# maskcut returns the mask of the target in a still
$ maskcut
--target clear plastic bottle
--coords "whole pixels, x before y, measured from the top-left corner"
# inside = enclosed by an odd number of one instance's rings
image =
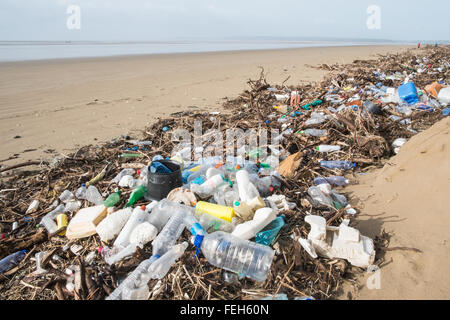
[[[86,191],[86,200],[97,205],[102,205],[103,203],[103,199],[100,193],[96,187],[91,185],[91,186],[88,187]]]
[[[125,168],[111,180],[111,183],[119,183],[120,181],[123,177],[128,175],[133,176],[135,174],[135,170],[131,168]]]
[[[201,198],[205,198],[210,196],[213,195],[217,188],[221,186],[222,185],[227,183],[221,173],[210,178],[200,185],[196,184],[192,184],[191,187],[191,191],[195,193],[201,197]]]
[[[84,200],[86,199],[86,194],[87,190],[85,186],[85,184],[82,184],[80,188],[78,188],[75,195],[77,199]]]
[[[59,199],[60,201],[65,203],[70,201],[74,200],[74,196],[73,193],[68,190],[64,190],[59,197]]]
[[[65,204],[60,204],[53,210],[47,214],[41,219],[40,224],[44,226],[48,232],[50,234],[54,234],[58,229],[56,222],[54,220],[58,214],[63,213],[65,208]]]
[[[186,212],[178,211],[174,214],[173,214],[167,223],[156,238],[152,243],[152,253],[155,255],[162,255],[166,253],[176,242],[181,235],[185,227],[185,220]]]
[[[320,204],[321,205],[325,205],[330,207],[334,207],[334,205],[333,201],[330,196],[329,196],[323,192],[322,191],[319,187],[311,187],[308,189],[308,193],[314,202],[313,205],[316,206]]]
[[[127,222],[133,211],[132,208],[126,208],[121,210],[114,212],[105,218],[97,225],[96,230],[102,241],[108,241],[112,239],[117,235],[118,235]]]
[[[337,161],[320,161],[320,166],[330,169],[340,169],[349,170],[357,166],[356,165],[356,164],[349,161],[335,160]]]
[[[178,245],[175,245],[157,260],[149,268],[150,279],[160,279],[164,278],[177,259],[178,259],[183,255],[185,251],[188,246],[188,242],[184,242]]]
[[[157,203],[153,209],[152,209],[150,214],[147,220],[150,224],[154,225],[160,232],[166,224],[174,213],[183,209],[182,205],[175,202],[169,200],[165,198]]]
[[[104,300],[122,300],[122,293],[125,287],[132,287],[141,288],[144,284],[147,285],[148,281],[148,270],[151,265],[160,257],[158,256],[153,256],[141,262],[136,269],[127,276],[122,283]]]
[[[303,131],[300,131],[300,134],[307,136],[320,137],[324,137],[328,135],[328,131],[327,130],[311,129],[307,129]]]
[[[342,176],[330,176],[328,177],[316,177],[314,180],[314,184],[317,185],[323,184],[327,183],[339,186],[344,186],[348,184],[349,182],[349,180]]]
[[[25,256],[27,251],[26,250],[23,250],[16,252],[0,260],[0,274],[7,272],[9,270],[18,264]]]
[[[201,250],[208,262],[217,267],[244,275],[257,281],[265,281],[269,273],[275,252],[270,247],[258,244],[250,241],[237,238],[226,232],[218,231],[205,236],[201,245]]]
[[[129,243],[129,238],[131,233],[137,225],[144,222],[148,219],[148,215],[145,211],[145,206],[140,207],[136,207],[131,214],[128,220],[116,239],[114,243],[114,247],[126,247]]]

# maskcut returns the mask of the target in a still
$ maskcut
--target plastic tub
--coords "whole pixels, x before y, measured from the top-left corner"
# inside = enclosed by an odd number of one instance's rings
[[[169,160],[157,160],[168,168],[173,171],[169,173],[152,173],[149,168],[148,176],[147,191],[145,198],[148,200],[154,200],[158,201],[166,198],[170,191],[174,189],[182,186],[182,181],[181,166],[177,162]]]

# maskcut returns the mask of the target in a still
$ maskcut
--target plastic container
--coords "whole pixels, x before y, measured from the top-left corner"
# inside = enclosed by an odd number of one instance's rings
[[[450,87],[448,87],[440,90],[438,97],[439,102],[444,105],[446,106],[446,105],[450,104]]]
[[[108,208],[110,207],[114,207],[120,200],[120,196],[122,192],[120,190],[118,191],[113,193],[109,195],[107,199],[105,200],[103,204]]]
[[[257,233],[265,227],[274,220],[276,219],[277,215],[277,211],[271,208],[261,208],[256,211],[252,220],[243,223],[236,226],[232,233],[232,235],[245,240],[249,240],[255,237]]]
[[[283,215],[278,217],[265,227],[263,231],[257,233],[255,237],[255,242],[261,244],[268,246],[272,244],[275,240],[279,232],[284,225],[285,225],[284,217]]]
[[[319,145],[316,149],[317,151],[322,153],[331,152],[340,151],[341,149],[341,147],[340,146],[328,145]]]
[[[147,188],[144,186],[140,186],[133,190],[133,191],[130,196],[128,201],[126,205],[126,207],[131,207],[138,201],[145,196],[147,192]]]
[[[327,177],[316,177],[314,180],[314,184],[317,185],[324,184],[326,183],[335,185],[340,186],[344,186],[348,184],[349,182],[349,180],[342,176],[331,176]]]
[[[116,175],[111,181],[111,183],[119,183],[121,179],[125,176],[133,176],[135,174],[135,170],[131,168],[125,168]]]
[[[402,85],[398,88],[398,93],[399,97],[410,105],[415,104],[420,101],[419,100],[417,89],[412,81]]]
[[[2,274],[13,268],[15,266],[25,257],[27,251],[26,250],[23,250],[16,252],[0,260],[0,274]]]
[[[164,173],[152,172],[151,173],[149,169],[148,176],[147,189],[146,198],[150,200],[156,200],[158,201],[164,198],[168,195],[170,191],[183,185],[182,180],[181,169],[180,164],[174,161],[168,160],[161,160],[158,162],[162,164],[166,167],[172,171],[169,173]]]
[[[60,196],[59,195],[59,200],[62,202],[66,203],[70,201],[74,200],[74,196],[73,193],[68,190],[64,190]]]
[[[205,236],[201,245],[201,250],[208,262],[215,266],[226,270],[245,275],[245,276],[260,282],[265,281],[269,273],[275,252],[269,247],[249,241],[238,238],[226,232],[219,231]]]
[[[309,196],[312,198],[313,202],[313,206],[323,205],[331,207],[334,207],[334,204],[332,198],[326,194],[322,192],[321,188],[319,187],[309,187],[308,192]]]
[[[254,214],[254,212],[251,207],[249,207],[245,202],[241,202],[237,201],[234,204],[234,211],[236,215],[245,221],[251,220],[253,218]]]
[[[337,161],[320,161],[320,166],[330,169],[338,169],[349,170],[357,166],[356,165],[356,164],[349,161],[335,160]]]
[[[148,219],[148,215],[145,211],[145,206],[143,208],[137,207],[133,210],[128,220],[119,234],[113,245],[116,247],[126,247],[130,243],[129,241],[130,235],[136,226],[142,223]]]
[[[91,185],[91,186],[88,187],[86,191],[86,200],[96,205],[100,205],[103,204],[103,199],[100,193],[96,187]]]
[[[327,130],[311,129],[307,129],[303,131],[298,132],[301,134],[307,136],[320,137],[324,137],[328,135],[328,131]]]
[[[140,288],[147,284],[149,279],[148,270],[151,265],[160,257],[158,256],[153,256],[141,262],[135,270],[128,275],[125,279],[105,300],[122,300],[122,292],[125,287],[133,288]]]
[[[191,189],[190,190],[202,198],[205,198],[213,195],[217,188],[218,188],[222,185],[227,183],[224,178],[222,174],[218,174],[214,176],[205,181],[204,183],[200,185],[196,184],[191,185]]]
[[[180,236],[186,225],[186,214],[190,214],[186,211],[178,211],[173,214],[167,223],[156,238],[152,243],[152,253],[155,255],[162,255],[166,253],[176,242]]]
[[[76,198],[81,200],[85,200],[86,199],[86,195],[87,189],[85,186],[85,184],[81,184],[83,185],[79,188],[77,190],[75,194]]]
[[[196,204],[195,209],[195,215],[199,218],[202,214],[206,213],[210,215],[226,221],[231,222],[233,217],[234,217],[234,209],[231,207],[221,206],[219,205],[201,201]]]
[[[58,206],[53,210],[47,214],[41,219],[40,224],[44,226],[50,235],[55,234],[58,230],[57,224],[54,220],[58,214],[63,213],[65,208],[64,204],[61,204]]]
[[[239,170],[236,174],[236,180],[238,188],[239,196],[241,200],[242,201],[247,203],[247,204],[251,201],[256,197],[259,197],[260,195],[257,189],[254,184],[250,182],[249,173],[245,170]]]
[[[157,203],[155,207],[152,209],[147,221],[156,227],[160,231],[166,224],[174,213],[184,210],[184,206],[181,205],[175,202],[171,201],[167,199],[163,199]]]
[[[132,208],[126,208],[121,210],[114,212],[108,216],[97,225],[96,230],[102,241],[108,241],[112,239],[119,234],[121,230],[127,222],[133,211]]]

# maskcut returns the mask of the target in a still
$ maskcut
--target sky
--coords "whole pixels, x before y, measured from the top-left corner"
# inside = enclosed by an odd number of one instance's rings
[[[236,39],[248,37],[304,38],[379,39],[387,39],[400,41],[433,40],[449,40],[450,22],[448,15],[450,11],[450,0],[431,0],[427,1],[411,0],[245,0],[0,0],[0,41],[149,41],[211,39]],[[71,5],[77,5],[80,9],[80,29],[69,29],[66,22],[72,15],[66,9]],[[367,10],[372,4],[378,6],[379,19]],[[368,28],[367,22],[369,20],[379,22],[379,28]]]

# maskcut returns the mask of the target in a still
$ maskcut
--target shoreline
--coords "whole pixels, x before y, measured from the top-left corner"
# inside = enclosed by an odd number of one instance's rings
[[[67,62],[85,60],[102,60],[110,58],[115,59],[129,59],[134,57],[141,58],[149,58],[157,56],[187,55],[198,54],[240,53],[252,53],[262,51],[281,51],[305,49],[343,47],[341,48],[362,47],[394,47],[415,46],[415,44],[409,42],[399,43],[383,43],[381,42],[376,44],[370,43],[357,43],[351,44],[351,42],[347,43],[337,42],[327,42],[323,44],[312,42],[305,42],[306,47],[282,47],[276,48],[234,49],[222,50],[224,49],[210,50],[171,52],[167,52],[120,54],[100,55],[71,57],[51,58],[16,60],[0,60],[0,66],[3,64],[13,64],[47,62],[60,61]],[[70,43],[66,44],[62,43],[60,44],[46,44],[44,45],[64,46],[91,45],[88,43],[72,44]],[[102,45],[106,46],[111,45],[120,45],[121,43],[101,43],[92,45]],[[298,42],[292,41],[294,42],[285,42],[294,45]],[[137,44],[146,44],[145,42],[143,43],[136,43]],[[21,44],[25,46],[28,44]],[[131,45],[134,43],[128,43]]]
[[[370,46],[318,47],[240,51],[140,55],[30,61],[0,63],[0,131],[3,147],[0,156],[1,165],[13,165],[27,160],[50,159],[87,144],[93,144],[141,129],[158,118],[167,116],[174,112],[189,110],[196,111],[223,111],[222,102],[225,97],[236,97],[245,89],[248,78],[258,78],[262,66],[270,83],[279,84],[289,77],[286,85],[320,81],[327,72],[311,68],[305,65],[349,63],[356,59],[374,58],[376,54],[400,52],[415,47],[390,45],[386,46]],[[15,159],[4,161],[15,154],[19,156]]]

